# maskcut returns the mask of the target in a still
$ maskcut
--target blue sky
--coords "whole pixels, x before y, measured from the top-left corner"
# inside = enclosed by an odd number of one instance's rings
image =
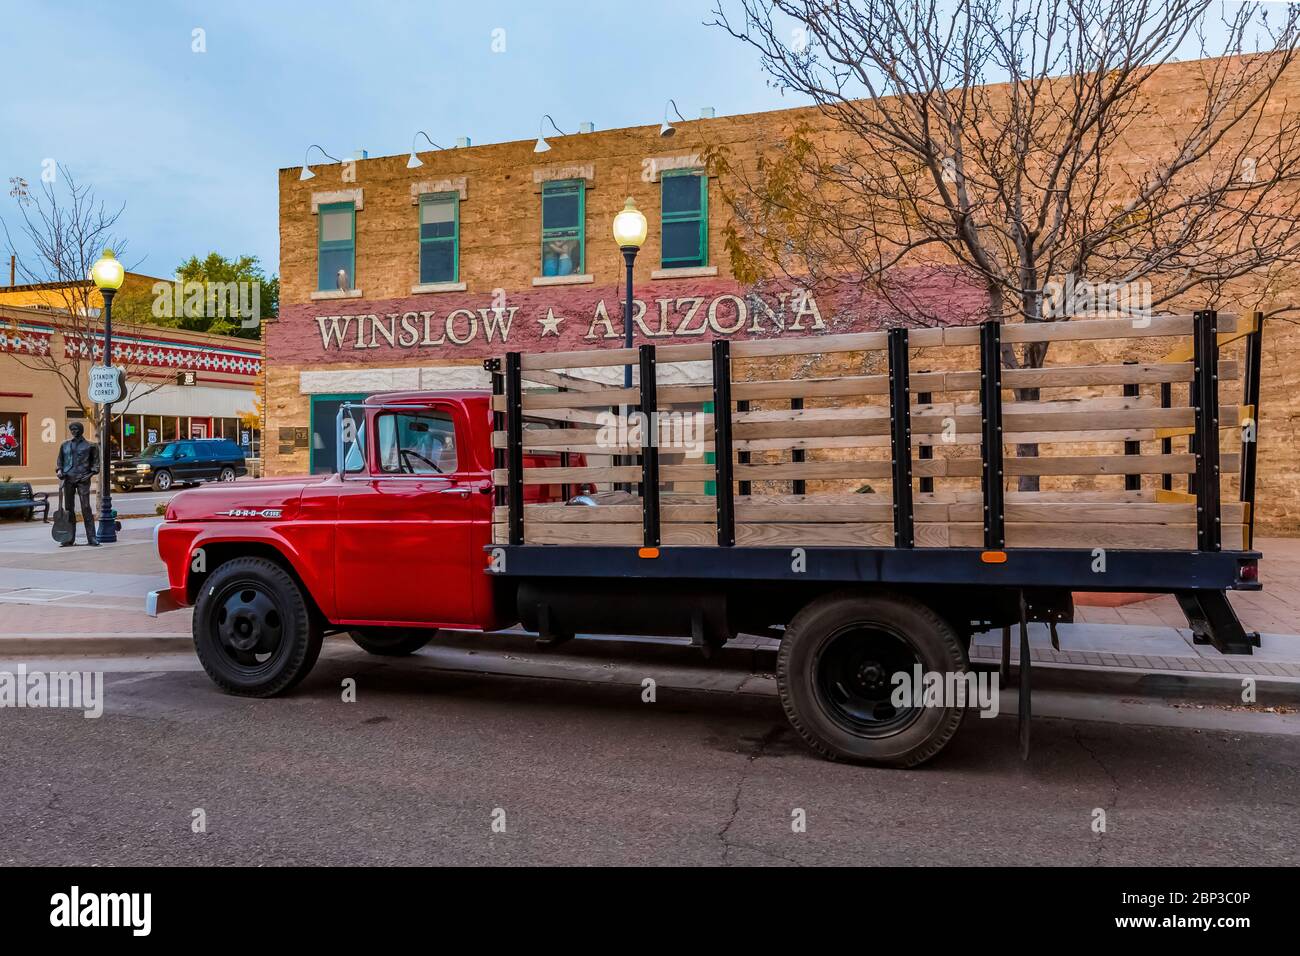
[[[689,119],[710,105],[721,115],[798,105],[767,86],[755,54],[717,28],[707,27],[710,0],[500,2],[302,2],[279,0],[172,3],[132,0],[115,3],[2,0],[0,56],[8,89],[0,102],[0,215],[14,232],[16,206],[8,194],[8,177],[20,175],[36,186],[46,158],[62,163],[110,205],[126,204],[120,226],[131,242],[125,259],[141,271],[166,276],[191,253],[256,254],[270,271],[278,272],[276,169],[301,163],[305,147],[316,142],[341,159],[364,147],[372,156],[406,153],[418,128],[446,147],[462,135],[479,144],[535,137],[541,115],[548,112],[567,133],[588,119],[601,129],[658,122],[670,96]],[[192,30],[205,30],[206,53],[192,53]],[[505,53],[492,52],[493,30],[505,30]]]

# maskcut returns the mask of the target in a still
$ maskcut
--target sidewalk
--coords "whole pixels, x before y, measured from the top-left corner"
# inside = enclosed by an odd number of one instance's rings
[[[82,530],[79,526],[77,547],[60,549],[50,538],[50,525],[33,522],[0,524],[0,656],[33,653],[146,653],[187,649],[190,638],[190,614],[188,610],[152,619],[143,613],[145,594],[166,584],[165,574],[153,548],[152,529],[159,519],[124,519],[116,542],[93,549],[85,546]]]

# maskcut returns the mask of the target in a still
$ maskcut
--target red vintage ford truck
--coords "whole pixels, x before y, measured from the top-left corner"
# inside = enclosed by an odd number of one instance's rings
[[[1246,420],[1258,403],[1259,327],[1247,332],[1245,403],[1220,408],[1219,387],[1239,374],[1238,364],[1218,361],[1226,334],[1213,312],[1137,326],[1127,322],[1070,322],[1067,328],[1007,326],[1008,337],[1195,336],[1195,344],[1158,362],[1064,367],[1024,374],[1000,368],[1000,328],[916,330],[821,338],[818,349],[888,349],[888,373],[831,379],[733,381],[729,342],[673,346],[489,360],[494,390],[382,394],[340,411],[336,475],[223,484],[176,495],[155,535],[170,586],[150,596],[150,612],[192,604],[196,653],[213,681],[229,693],[265,697],[285,692],[309,674],[327,633],[344,632],[374,655],[410,655],[445,629],[491,631],[518,624],[553,645],[581,633],[686,636],[706,654],[740,632],[780,638],[776,680],[786,716],[812,749],[829,758],[911,767],[936,755],[953,735],[966,711],[961,699],[897,696],[900,678],[967,675],[972,634],[1002,628],[1002,677],[1010,678],[1011,628],[1019,626],[1019,697],[1023,747],[1027,747],[1030,661],[1027,624],[1070,622],[1077,591],[1174,593],[1197,639],[1226,653],[1249,654],[1259,639],[1238,622],[1225,592],[1259,589],[1258,554],[1249,547],[1256,447],[1249,433],[1237,452],[1220,452],[1220,433]],[[693,460],[662,450],[668,427],[599,433],[592,410],[635,407],[653,423],[660,407],[711,400],[700,414],[711,459]],[[980,347],[980,371],[908,374],[909,350],[949,344]],[[1124,453],[1003,458],[1003,446],[1024,435],[1038,442],[1124,442]],[[1003,392],[1022,379],[1058,389],[1123,385],[1124,396],[1003,403]],[[1006,491],[1008,474],[1100,476],[1100,491]],[[579,360],[591,365],[639,364],[638,386],[613,388],[555,371]],[[657,364],[712,360],[712,386],[656,384]],[[807,492],[803,480],[859,476],[890,479],[890,493]],[[772,408],[771,398],[853,394],[866,396],[855,406]],[[879,447],[883,438],[887,455],[807,461],[805,448]],[[931,392],[978,393],[978,404],[935,404]],[[942,433],[955,431],[981,458],[940,445]],[[775,345],[736,343],[738,354],[762,359]],[[1241,469],[1239,497],[1219,482],[1226,468]],[[561,388],[525,393],[521,382],[529,377]],[[1175,472],[1191,474],[1188,493],[1171,489]],[[1171,402],[1170,384],[1187,385],[1189,402]],[[758,494],[792,478],[795,494]],[[1188,436],[1189,454],[1172,451],[1173,433]],[[952,491],[935,491],[933,477],[956,478]],[[961,482],[979,475],[979,492]]]

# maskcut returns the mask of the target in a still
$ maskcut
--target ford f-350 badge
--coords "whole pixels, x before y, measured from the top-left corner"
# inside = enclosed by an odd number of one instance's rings
[[[277,518],[281,517],[282,509],[276,508],[269,508],[265,509],[234,509],[216,513],[217,516],[236,517],[271,518]]]

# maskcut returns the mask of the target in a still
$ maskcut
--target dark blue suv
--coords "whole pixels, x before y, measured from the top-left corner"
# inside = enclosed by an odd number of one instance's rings
[[[232,481],[247,474],[245,451],[230,439],[183,439],[150,445],[138,456],[113,461],[113,485],[121,492],[129,492],[138,486],[147,485],[158,491],[166,491],[176,485],[196,484],[202,481]]]

